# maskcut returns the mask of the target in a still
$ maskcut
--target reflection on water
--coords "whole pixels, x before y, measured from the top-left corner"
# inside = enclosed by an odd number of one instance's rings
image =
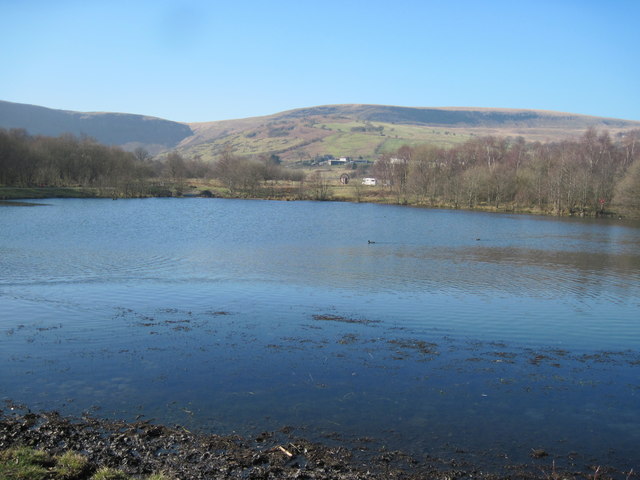
[[[45,207],[0,209],[0,390],[3,396],[38,408],[54,408],[73,413],[96,407],[106,416],[138,416],[218,431],[260,431],[294,425],[307,435],[338,434],[356,438],[370,436],[415,453],[445,453],[482,449],[526,461],[531,448],[543,447],[559,456],[575,450],[587,457],[636,467],[639,459],[633,446],[639,444],[640,330],[640,229],[607,221],[553,219],[336,203],[150,199],[113,202],[97,200],[53,200]]]

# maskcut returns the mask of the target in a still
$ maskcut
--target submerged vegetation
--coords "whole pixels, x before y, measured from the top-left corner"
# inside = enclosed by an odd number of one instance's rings
[[[439,147],[431,144],[405,145],[390,153],[385,153],[374,159],[349,160],[337,166],[325,161],[302,160],[285,165],[278,155],[239,156],[229,146],[211,163],[198,157],[186,158],[173,151],[159,160],[141,148],[131,152],[99,144],[91,138],[30,136],[23,130],[0,130],[0,199],[69,196],[81,197],[212,196],[252,198],[334,200],[380,202],[434,207],[541,213],[557,215],[617,215],[640,216],[640,130],[630,131],[612,138],[607,131],[599,132],[592,128],[578,138],[551,143],[528,142],[521,138],[475,137],[449,147]],[[362,185],[363,177],[376,177],[377,186]]]

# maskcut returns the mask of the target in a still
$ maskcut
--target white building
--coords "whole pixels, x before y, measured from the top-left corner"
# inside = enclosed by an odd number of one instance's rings
[[[362,183],[364,185],[372,186],[376,186],[377,184],[377,179],[372,177],[365,177],[367,178],[363,178]]]
[[[391,158],[390,159],[390,164],[394,165],[395,164],[405,164],[409,162],[405,159],[403,158],[393,157]]]

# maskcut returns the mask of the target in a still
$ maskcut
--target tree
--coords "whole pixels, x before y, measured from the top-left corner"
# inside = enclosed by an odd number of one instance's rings
[[[133,154],[135,158],[138,162],[143,163],[148,161],[151,160],[152,156],[151,155],[147,150],[142,147],[137,147],[133,152]]]
[[[212,173],[217,178],[226,186],[230,193],[233,193],[235,189],[235,179],[232,173],[234,167],[235,157],[230,147],[226,147],[214,165]]]
[[[165,165],[165,174],[173,180],[173,181],[178,183],[182,182],[187,172],[185,162],[183,158],[179,153],[175,152],[171,152],[167,157]]]
[[[392,193],[396,196],[397,203],[406,203],[407,183],[409,171],[410,151],[409,147],[402,147],[397,154],[385,154],[373,165],[373,174],[381,181],[383,185],[389,188]]]
[[[636,159],[628,169],[625,175],[620,182],[616,185],[613,203],[624,212],[631,216],[640,217],[640,159]]]
[[[625,169],[629,167],[637,158],[640,158],[640,129],[624,133],[622,139],[622,156],[623,154],[622,168]]]
[[[322,201],[329,199],[329,183],[327,179],[321,171],[315,171],[312,175],[308,184],[311,194],[312,199]]]
[[[263,166],[264,172],[264,180],[277,180],[282,177],[281,170],[281,161],[279,156],[275,155],[261,155],[258,160]]]
[[[434,203],[437,195],[437,181],[440,171],[440,159],[443,155],[441,150],[431,145],[422,145],[415,148],[411,155],[412,160],[409,166],[408,179],[410,191],[415,195],[418,202],[424,202],[428,200],[432,204]]]

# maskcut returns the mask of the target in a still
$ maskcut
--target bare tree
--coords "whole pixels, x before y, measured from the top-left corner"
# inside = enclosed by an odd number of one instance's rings
[[[147,150],[142,147],[137,147],[133,152],[133,154],[136,160],[141,163],[144,163],[151,160],[152,156]]]
[[[640,217],[640,158],[635,160],[627,170],[625,175],[617,185],[615,189],[614,204],[618,206],[625,213],[633,216]]]
[[[179,183],[183,182],[186,175],[187,171],[184,159],[179,153],[175,152],[171,152],[167,157],[165,164],[165,173],[167,177],[171,178],[174,182]]]
[[[322,201],[329,199],[329,183],[325,175],[320,171],[316,171],[312,174],[308,183],[308,187],[310,191],[312,199]]]

